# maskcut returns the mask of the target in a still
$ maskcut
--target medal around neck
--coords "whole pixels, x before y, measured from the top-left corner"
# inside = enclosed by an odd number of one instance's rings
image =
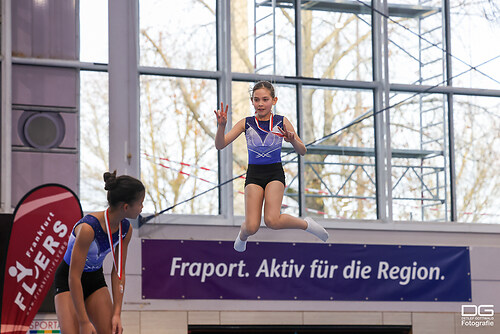
[[[280,137],[284,137],[282,133],[273,130],[273,114],[271,113],[269,122],[269,131],[266,130],[261,127],[258,120],[256,116],[255,117],[255,121],[258,128],[262,131],[267,133],[271,133]]]
[[[113,245],[111,232],[111,228],[109,220],[109,208],[107,208],[105,214],[105,222],[108,238],[110,245],[111,251],[112,253],[114,266],[118,276],[119,280],[121,280],[122,276],[122,255],[123,251],[122,246],[122,225],[120,221],[119,230],[119,237],[118,235],[119,240],[118,251],[119,255],[118,260],[118,264],[117,266]],[[121,287],[120,290],[123,291],[123,287]]]

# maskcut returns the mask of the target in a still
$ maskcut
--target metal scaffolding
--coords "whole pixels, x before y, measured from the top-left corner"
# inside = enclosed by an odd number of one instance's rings
[[[392,158],[408,159],[408,163],[392,164],[393,175],[392,186],[393,192],[404,185],[404,180],[411,177],[420,184],[420,196],[400,196],[392,199],[399,201],[415,201],[419,203],[421,220],[433,220],[448,221],[447,183],[449,178],[447,174],[446,141],[446,102],[444,98],[437,101],[425,94],[418,94],[418,109],[420,121],[419,128],[420,140],[419,149],[391,149]],[[357,1],[349,0],[298,1],[290,0],[254,0],[254,7],[254,63],[255,73],[266,74],[264,69],[272,69],[272,75],[276,75],[276,8],[292,8],[299,2],[302,10],[337,12],[356,14],[371,14],[371,8]],[[443,22],[435,19],[442,9],[431,5],[432,0],[421,0],[418,5],[388,4],[388,12],[391,17],[409,18],[417,20],[418,34],[425,38],[419,38],[418,53],[415,57],[418,61],[418,80],[413,84],[428,85],[444,82],[445,74],[444,67],[445,63]],[[327,192],[315,193],[305,193],[306,197],[338,198],[357,199],[375,199],[375,195],[363,197],[342,193],[347,183],[353,179],[356,172],[361,171],[375,187],[375,182],[370,172],[376,166],[371,163],[333,163],[353,168],[336,190],[322,180],[320,174],[315,172]],[[331,155],[357,157],[375,157],[375,148],[319,145],[310,145],[307,154]],[[314,171],[314,164],[333,164],[329,162],[306,162],[306,166]],[[282,150],[286,153],[292,152],[294,148],[285,145]],[[287,193],[286,196],[297,197],[297,194]]]

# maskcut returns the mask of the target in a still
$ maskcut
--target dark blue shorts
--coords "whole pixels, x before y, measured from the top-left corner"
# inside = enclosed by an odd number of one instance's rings
[[[248,166],[245,183],[245,187],[249,184],[256,184],[261,186],[264,190],[268,183],[276,180],[282,182],[285,187],[285,176],[283,168],[281,163],[274,163],[272,164],[261,165],[253,164],[249,164]]]

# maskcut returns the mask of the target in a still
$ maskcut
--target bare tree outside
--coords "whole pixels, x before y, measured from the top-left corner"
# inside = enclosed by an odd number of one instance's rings
[[[338,13],[328,13],[302,10],[303,76],[343,79],[371,80],[371,34],[369,25],[359,20],[355,15]],[[374,177],[373,165],[365,170],[344,164],[336,165],[338,156],[326,154],[307,154],[306,187],[308,194],[306,208],[307,214],[323,217],[337,217],[364,218],[368,215],[374,217],[374,201],[368,199],[374,197],[374,186],[370,180]],[[367,112],[372,102],[371,92],[319,89],[306,86],[303,90],[304,130],[302,137],[306,144],[328,135],[351,120]],[[240,25],[232,36],[232,48],[239,59],[237,67],[233,71],[250,72],[269,63],[270,59],[260,56],[255,64],[253,57],[253,14],[240,10],[247,7],[247,1],[238,1],[232,4],[232,13],[238,16],[237,22],[247,22],[249,26]],[[294,46],[294,17],[293,10],[286,8],[279,8],[276,13],[276,74],[289,74],[293,70],[294,60],[290,61],[290,53],[286,46]],[[344,146],[365,147],[373,147],[373,123],[369,121],[344,131],[344,132],[325,141],[320,145],[338,146],[340,141]],[[282,89],[277,85],[278,105],[276,109],[290,119],[296,120],[296,104],[291,109],[282,107],[283,101],[295,101],[295,90]],[[287,207],[297,207],[292,201],[297,201],[296,166],[292,163],[285,165],[288,180],[296,180],[289,185],[285,193],[290,196]],[[353,178],[340,190],[343,181],[337,182],[340,177],[351,174]],[[354,193],[359,199],[346,201],[339,194],[349,196]],[[255,44],[257,49],[264,49],[267,45],[258,46],[260,39]],[[374,160],[359,157],[353,159],[359,161]],[[272,74],[270,67],[262,73]],[[260,17],[266,15],[264,7],[263,14],[256,13]],[[255,28],[266,31],[269,27]]]
[[[146,211],[157,212],[218,184],[218,159],[213,140],[216,129],[213,112],[217,105],[217,86],[215,80],[143,75],[141,79],[141,176],[147,187]],[[373,155],[374,148],[373,97],[371,90],[357,90],[304,86],[301,92],[304,126],[301,136],[306,144],[327,137],[311,147],[305,158],[306,215],[328,218],[376,219],[375,188],[375,161]],[[417,152],[413,158],[403,155],[393,158],[394,220],[443,220],[448,210],[449,192],[447,124],[446,100],[442,95],[428,94],[391,93],[391,133],[393,150]],[[498,156],[499,104],[496,98],[456,97],[454,107],[457,186],[459,221],[490,222],[498,217]],[[161,0],[142,0],[140,34],[141,66],[216,71],[216,2],[197,0],[178,2],[168,8],[170,20],[164,20]],[[365,81],[372,81],[371,16],[354,13],[317,11],[302,8],[302,77]],[[442,30],[432,30],[442,20],[441,1],[435,0],[427,6],[440,9],[408,17],[395,17],[389,25],[391,82],[410,84],[435,85],[443,84]],[[231,3],[231,64],[233,72],[272,74],[272,66],[259,71],[260,65],[273,65],[277,75],[295,75],[294,8],[276,8],[276,64],[269,55],[254,56],[261,43],[269,43],[269,35],[256,42],[254,32],[253,1],[235,0]],[[83,150],[94,157],[88,162],[82,160],[82,181],[86,201],[92,202],[91,188],[101,186],[85,180],[99,180],[103,169],[107,168],[106,128],[95,129],[88,125],[104,117],[107,103],[106,88],[91,83],[90,77],[81,83],[94,87],[82,89],[82,131],[95,133],[89,138],[82,137]],[[488,0],[482,0],[481,4],[453,3],[453,20],[477,20],[486,18],[491,22],[498,22],[498,5]],[[253,83],[233,82],[231,110],[233,123],[252,114],[249,91]],[[181,214],[218,214],[218,191],[214,190],[170,211]],[[298,184],[295,154],[284,155],[284,161],[295,160],[284,165],[288,181],[283,209],[297,214]],[[275,84],[279,100],[276,111],[297,124],[296,87]],[[242,135],[233,145],[233,175],[245,173],[247,161],[246,143]],[[243,214],[243,179],[233,181],[235,214]],[[426,43],[408,30],[422,34],[431,29],[425,38],[437,45],[422,53],[419,43]],[[471,85],[483,85],[484,77],[472,70],[468,78]],[[364,115],[367,119],[334,135],[328,135]],[[464,75],[453,82],[459,85],[468,85]],[[473,66],[476,59],[457,53]],[[464,69],[464,64],[457,64],[454,73]],[[491,31],[499,31],[496,23]]]
[[[98,210],[107,204],[104,188],[103,177],[103,173],[109,170],[108,156],[109,138],[108,106],[109,102],[107,90],[108,85],[107,74],[88,72],[80,72],[81,97],[80,108],[80,197],[85,211]]]
[[[204,80],[155,76],[141,76],[141,143],[143,158],[141,162],[141,177],[145,183],[147,190],[146,207],[151,211],[158,212],[172,205],[212,187],[218,183],[217,170],[217,155],[213,142],[215,131],[212,109],[216,106],[216,82],[212,80]],[[162,3],[153,1],[145,1],[140,4],[146,13],[141,23],[141,63],[147,66],[175,68],[192,68],[210,70],[215,70],[215,10],[213,1],[201,2],[185,2],[169,8],[172,12],[173,20],[163,20],[161,15],[150,20],[146,19],[162,8]],[[208,194],[182,206],[174,208],[170,213],[218,214],[217,190]],[[195,15],[200,19],[195,23],[183,19],[190,15]]]

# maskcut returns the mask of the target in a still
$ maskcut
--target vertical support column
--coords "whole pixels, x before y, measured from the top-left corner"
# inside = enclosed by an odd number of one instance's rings
[[[230,30],[231,32],[230,1],[218,0],[217,3],[217,68],[221,73],[221,77],[218,83],[218,104],[217,108],[220,108],[220,103],[223,102],[231,107],[231,88],[232,84],[231,67],[231,41]],[[219,188],[219,213],[228,218],[233,219],[234,215],[233,201],[233,190],[234,184],[231,182]],[[233,176],[233,167],[232,160],[233,150],[232,145],[228,145],[225,149],[219,151],[219,184],[231,179]],[[229,108],[226,131],[232,126],[232,110]]]
[[[273,24],[272,22],[273,36],[273,70],[272,75],[275,76],[276,74],[276,0],[272,0],[272,16]]]
[[[393,207],[392,184],[392,154],[390,120],[391,111],[389,107],[390,105],[390,94],[389,71],[389,48],[388,25],[388,21],[385,16],[382,20],[382,25],[383,33],[382,37],[383,45],[383,69],[384,95],[385,121],[385,140],[386,152],[385,156],[386,160],[386,203],[387,221],[393,221]],[[389,16],[388,0],[382,0],[384,13]]]
[[[139,55],[138,30],[138,0],[109,0],[108,10],[109,20],[109,144],[109,162],[110,170],[117,170],[117,174],[126,174],[136,177],[140,177],[140,129],[138,61]]]
[[[450,177],[449,181],[450,187],[450,207],[451,211],[450,218],[451,221],[457,221],[457,208],[456,185],[455,160],[454,133],[454,124],[453,101],[453,93],[447,93],[448,115],[448,127],[449,169]],[[446,72],[447,86],[452,86],[452,75],[451,38],[450,0],[444,0],[444,19],[445,29],[446,65]],[[447,213],[446,211],[445,217],[447,217]]]
[[[301,0],[296,0],[294,4],[295,10],[295,39],[296,61],[296,77],[302,77],[302,50],[301,17]],[[299,206],[299,215],[304,217],[306,212],[305,187],[305,158],[299,155],[298,158],[298,170],[299,192],[298,202]],[[303,96],[302,91],[303,85],[299,82],[296,87],[297,115],[297,132],[301,139],[304,133],[303,128],[304,128],[303,109]]]
[[[377,12],[373,11],[372,16],[373,60],[373,74],[377,87],[374,92],[374,112],[384,111],[374,115],[375,147],[376,189],[377,215],[378,220],[387,221],[392,220],[392,198],[391,175],[391,157],[390,134],[390,117],[388,107],[389,101],[388,60],[388,48],[387,19]],[[386,0],[377,0],[372,2],[374,7],[377,11],[388,14],[388,9]]]
[[[1,25],[1,52],[2,56],[1,71],[1,131],[0,162],[1,168],[0,189],[0,211],[6,213],[12,212],[12,205],[11,201],[12,195],[12,168],[11,164],[12,146],[11,148],[12,140],[12,36],[11,29],[12,21],[11,0],[3,0],[1,3],[1,16],[2,20]]]

